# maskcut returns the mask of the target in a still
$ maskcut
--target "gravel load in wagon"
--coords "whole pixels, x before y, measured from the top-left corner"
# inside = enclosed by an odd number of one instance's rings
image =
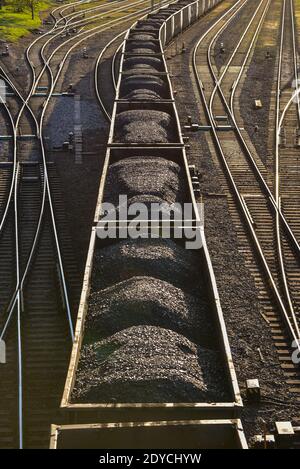
[[[148,19],[146,23],[142,25],[138,25],[137,24],[136,29],[141,29],[145,31],[150,30],[159,30],[163,22],[163,20],[152,19]]]
[[[92,278],[92,290],[97,291],[136,276],[148,276],[168,282],[186,292],[203,297],[203,291],[205,291],[204,281],[199,270],[199,259],[197,255],[194,251],[185,249],[183,246],[169,239],[157,238],[159,239],[126,239],[122,240],[117,243],[107,247],[95,250]]]
[[[167,328],[183,334],[187,337],[203,346],[211,348],[215,345],[212,340],[214,336],[212,322],[209,316],[209,306],[205,297],[193,295],[184,291],[168,282],[148,276],[133,277],[99,291],[93,291],[89,298],[89,307],[86,325],[86,342],[90,342],[94,337],[101,338],[109,336],[123,329],[138,325],[152,325]]]
[[[144,64],[137,64],[137,65],[130,67],[128,67],[125,71],[124,69],[123,79],[131,75],[142,75],[147,77],[148,76],[159,76],[157,75],[162,73],[158,71],[158,70],[150,65]]]
[[[217,352],[211,351],[196,345],[184,337],[172,331],[157,327],[149,326],[137,326],[120,332],[109,338],[92,344],[83,346],[72,395],[72,402],[99,403],[117,402],[121,403],[156,402],[217,402],[225,400],[227,397],[224,391],[224,376]]]
[[[159,21],[164,22],[162,21],[166,19],[169,18],[170,14],[171,13],[166,13],[160,12],[162,13],[157,13],[156,15],[152,17],[154,21]]]
[[[138,89],[140,90],[135,90],[126,95],[125,95],[121,98],[124,99],[134,101],[157,101],[161,100],[161,96],[153,91],[144,89]]]
[[[138,24],[137,24],[135,28],[137,30],[141,29],[145,31],[151,31],[156,30],[160,27],[160,23],[155,24],[146,22],[142,22]]]
[[[171,15],[165,10],[166,9],[162,10],[150,16],[150,19],[154,19],[154,20],[162,18],[167,18]]]
[[[151,34],[135,33],[131,33],[128,39],[130,40],[143,41],[152,41],[156,39],[156,34]]]
[[[137,65],[130,67],[123,71],[127,74],[126,75],[124,73],[123,78],[123,80],[126,76],[131,75],[141,75],[141,73],[146,73],[149,75],[155,75],[160,72],[155,68],[150,65],[144,64],[137,64]]]
[[[123,65],[124,70],[126,70],[130,68],[135,68],[138,66],[144,67],[149,66],[156,70],[156,71],[160,71],[162,67],[163,63],[163,62],[160,58],[156,57],[129,57],[124,60],[124,67]]]
[[[165,94],[167,89],[166,84],[162,79],[156,76],[151,75],[147,74],[136,75],[126,76],[126,78],[123,78],[121,86],[122,90],[122,94],[126,94],[137,89],[148,89],[155,92],[163,97]]]
[[[150,48],[141,47],[142,45],[141,43],[141,45],[131,49],[130,51],[128,50],[126,50],[126,53],[130,54],[141,55],[153,55],[159,53],[160,51],[158,52],[154,51]]]
[[[178,204],[171,205],[160,197],[153,195],[140,194],[124,200],[121,200],[117,207],[113,206],[113,210],[101,210],[100,217],[106,216],[106,220],[120,220],[118,221],[130,220],[131,225],[135,224],[135,233],[140,225],[140,237],[146,237],[143,235],[149,231],[144,226],[142,229],[142,223],[135,219],[140,216],[141,209],[146,212],[147,219],[156,220],[174,220],[181,225],[183,217],[181,207],[178,207]],[[160,229],[156,237],[153,232],[153,238],[173,238],[173,231],[168,223],[168,228]]]
[[[123,159],[111,165],[108,172],[104,200],[118,206],[120,194],[127,195],[128,199],[139,194],[147,194],[156,196],[171,204],[177,202],[182,202],[186,201],[187,185],[183,168],[175,162],[159,157],[149,157],[136,156]]]
[[[154,76],[158,74],[159,72],[157,69],[149,65],[145,64],[138,64],[136,65],[131,67],[124,70],[124,72],[123,79],[131,75],[137,75],[146,74],[151,76],[155,75]]]
[[[115,125],[115,141],[144,144],[147,143],[166,143],[174,141],[174,134],[171,117],[168,113],[155,110],[148,110],[131,110],[122,112],[116,116]]]
[[[159,44],[150,40],[146,41],[140,41],[134,40],[132,41],[127,41],[126,46],[126,51],[131,52],[131,50],[141,48],[141,47],[144,48],[149,49],[156,53],[160,52],[161,50]]]

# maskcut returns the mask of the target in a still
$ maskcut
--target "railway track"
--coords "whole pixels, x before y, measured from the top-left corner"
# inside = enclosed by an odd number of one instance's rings
[[[50,423],[55,420],[73,336],[71,291],[76,289],[76,277],[77,273],[62,207],[58,199],[59,190],[54,185],[50,187],[51,176],[43,138],[43,130],[48,106],[62,75],[63,67],[71,53],[88,40],[114,26],[126,24],[150,10],[145,1],[122,2],[122,7],[111,9],[111,3],[85,9],[84,18],[79,19],[83,12],[76,10],[85,2],[76,2],[65,7],[58,7],[51,13],[54,20],[53,28],[32,42],[25,53],[32,74],[30,88],[26,97],[20,93],[5,69],[1,65],[1,75],[10,90],[9,100],[14,112],[10,117],[15,134],[14,163],[3,169],[3,178],[6,182],[6,189],[3,193],[2,214],[3,235],[0,241],[0,246],[5,252],[1,269],[4,275],[9,270],[11,277],[11,289],[5,288],[1,299],[2,311],[0,327],[0,337],[7,342],[7,362],[2,368],[1,392],[4,397],[0,406],[0,447],[47,447]],[[109,19],[108,7],[111,11],[123,12],[122,16],[114,20]],[[72,37],[64,34],[68,27],[77,28]],[[100,26],[92,26],[98,19],[102,20]],[[41,90],[42,99],[35,96]],[[88,30],[82,31],[88,25]]]
[[[55,224],[53,224],[53,206],[51,202],[45,211],[46,197],[50,195],[49,188],[47,194],[45,180],[49,181],[45,161],[42,168],[38,157],[35,162],[26,162],[30,166],[25,169],[25,162],[18,161],[11,174],[9,196],[6,201],[7,209],[3,211],[2,223],[10,226],[5,219],[6,213],[13,212],[15,223],[14,229],[15,249],[9,249],[8,253],[15,252],[16,268],[8,267],[12,273],[17,272],[15,294],[11,299],[8,310],[1,318],[1,338],[5,338],[7,346],[7,363],[2,368],[1,392],[3,397],[1,409],[1,447],[33,447],[47,444],[49,429],[49,423],[53,417],[53,409],[57,409],[67,361],[71,343],[67,333],[68,328],[63,311],[69,307],[64,294],[62,271],[54,254],[58,236]],[[24,105],[17,118],[14,128],[16,134],[19,128],[23,110],[28,108],[27,103],[23,100]],[[27,275],[31,262],[35,263],[28,281]],[[41,130],[33,113],[30,113],[37,129]],[[14,88],[6,74],[2,71],[9,85]],[[17,235],[22,228],[22,243]],[[14,193],[14,211],[11,207]],[[34,250],[38,255],[33,258]],[[28,282],[24,291],[24,282]],[[55,293],[61,291],[61,297]],[[20,160],[25,159],[18,154]]]
[[[124,38],[129,29],[126,29],[108,41],[101,51],[96,61],[94,77],[96,95],[100,107],[106,119],[109,123],[111,122],[112,104],[108,102],[107,95],[115,96],[117,85],[118,76],[116,63],[124,42]],[[160,7],[167,3],[172,4],[172,2],[160,1]],[[103,76],[100,76],[100,71],[102,63],[104,64],[102,72]],[[107,80],[107,76],[111,77],[109,81]],[[145,15],[138,19],[142,19]],[[110,88],[108,92],[107,86]]]
[[[213,25],[200,39],[196,45],[193,56],[193,68],[200,96],[206,112],[206,125],[210,127],[215,147],[221,161],[226,179],[225,186],[229,183],[230,191],[228,202],[233,222],[237,229],[240,247],[252,272],[259,294],[262,315],[270,327],[277,350],[280,363],[286,377],[288,391],[294,395],[295,402],[299,401],[299,379],[300,375],[298,366],[292,362],[291,356],[298,344],[291,342],[299,340],[299,286],[298,282],[299,264],[298,234],[296,217],[288,217],[289,212],[283,210],[284,204],[280,199],[278,181],[283,182],[282,172],[290,182],[289,170],[278,163],[274,181],[270,181],[270,177],[260,158],[253,150],[246,134],[237,120],[236,113],[238,103],[236,97],[237,91],[271,3],[263,0],[258,5],[225,66],[218,72],[212,60],[212,52],[221,34],[230,24],[238,8],[243,8],[243,2],[238,2],[230,14],[226,14]],[[284,2],[282,10],[282,43],[290,42],[289,49],[286,53],[287,60],[291,61],[290,52],[296,50],[292,34],[287,38],[284,31],[294,31],[292,2]],[[296,56],[292,54],[292,70],[296,70],[295,62]],[[278,54],[283,56],[283,46]],[[291,160],[290,170],[294,166]],[[249,234],[252,241],[249,245]]]

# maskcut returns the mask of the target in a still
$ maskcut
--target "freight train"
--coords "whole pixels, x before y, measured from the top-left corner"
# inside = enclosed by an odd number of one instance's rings
[[[219,2],[215,0],[180,0],[149,14],[147,18],[136,22],[127,34],[121,52],[119,75],[107,149],[87,261],[74,343],[61,409],[67,424],[52,427],[51,448],[78,447],[139,447],[150,448],[169,447],[247,447],[239,418],[242,402],[234,369],[215,279],[205,239],[202,215],[199,210],[199,185],[193,167],[189,166],[163,49],[171,40]]]

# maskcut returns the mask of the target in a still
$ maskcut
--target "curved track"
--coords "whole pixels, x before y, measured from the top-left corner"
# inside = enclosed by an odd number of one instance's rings
[[[6,430],[0,442],[0,446],[11,447],[18,447],[47,444],[47,438],[51,412],[58,407],[59,387],[64,377],[63,371],[67,362],[73,333],[72,313],[60,239],[63,234],[58,232],[56,218],[64,216],[57,212],[56,194],[50,188],[50,179],[43,136],[43,128],[47,108],[68,57],[84,41],[108,29],[113,25],[125,23],[147,11],[149,7],[139,10],[144,1],[132,2],[125,1],[114,10],[109,3],[85,10],[85,18],[79,19],[82,13],[75,10],[86,2],[76,2],[67,6],[56,8],[52,13],[54,24],[51,30],[34,40],[27,49],[26,54],[32,77],[30,89],[26,98],[21,95],[5,70],[1,66],[1,74],[11,89],[18,103],[18,108],[13,125],[14,144],[14,164],[11,173],[9,193],[6,197],[6,208],[2,211],[1,227],[4,231],[6,225],[16,233],[22,232],[22,243],[18,235],[14,235],[15,245],[9,251],[15,253],[15,268],[9,267],[14,276],[13,284],[8,292],[11,296],[4,302],[0,326],[0,338],[6,340],[8,349],[8,363],[2,368],[3,376],[1,392],[5,397],[10,389],[10,395],[3,399],[0,411],[3,416],[1,423]],[[47,75],[48,85],[43,106],[37,109],[33,98],[42,79]],[[34,129],[34,135],[30,137],[32,144],[26,143],[25,150],[20,153],[20,145],[17,137],[24,125],[28,128]],[[61,43],[62,34],[69,26],[82,28],[101,19],[102,24],[86,31],[76,30],[72,37]],[[48,399],[52,381],[57,382],[55,404],[50,404],[44,416],[42,416],[45,399]],[[125,10],[121,18],[105,21],[105,13],[97,13],[109,7],[111,12]],[[58,67],[51,62],[64,46],[66,49]],[[58,38],[60,43],[51,51],[50,56],[46,58],[46,49]],[[10,224],[7,216],[13,203],[14,224]],[[40,63],[33,63],[33,54],[36,47]],[[34,144],[37,153],[33,160],[29,157]],[[55,378],[51,369],[56,360],[58,362]],[[136,12],[127,14],[126,8],[135,6]],[[49,292],[49,300],[43,300],[45,290]],[[73,4],[75,11],[69,12]],[[39,288],[35,287],[38,278]],[[44,379],[47,372],[49,379]],[[40,393],[36,391],[40,385]]]
[[[252,240],[256,255],[264,272],[265,288],[271,288],[272,298],[268,316],[283,366],[289,371],[287,377],[294,376],[296,385],[298,373],[296,367],[291,361],[292,345],[299,348],[299,325],[298,286],[297,279],[300,274],[298,232],[292,219],[285,216],[279,196],[280,164],[277,157],[276,181],[274,183],[275,195],[267,183],[267,176],[266,170],[257,156],[253,154],[247,142],[247,135],[239,126],[236,115],[237,100],[236,94],[245,71],[270,5],[270,1],[261,1],[222,70],[220,74],[216,71],[212,58],[212,51],[220,34],[228,27],[238,9],[243,7],[243,2],[237,2],[233,8],[231,13],[227,13],[214,24],[199,40],[194,50],[193,59],[193,68],[200,96],[206,112],[207,123],[211,128],[215,146],[221,161],[235,200]],[[289,14],[289,24],[287,22],[285,13],[288,7],[293,12],[292,2],[284,2],[282,12],[282,38],[285,31],[294,31],[293,14]],[[296,73],[295,34],[291,34],[291,42],[290,49],[295,52],[288,56],[288,60],[292,59],[293,69]],[[279,67],[281,67],[283,48],[283,40],[281,40]],[[279,116],[276,135],[280,134]],[[205,89],[203,85],[203,76],[205,76]],[[299,109],[297,103],[295,107],[297,114]]]

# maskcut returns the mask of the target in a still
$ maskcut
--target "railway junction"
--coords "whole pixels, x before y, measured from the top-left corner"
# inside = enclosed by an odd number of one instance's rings
[[[182,448],[207,449],[300,449],[300,93],[299,80],[300,2],[296,0],[73,0],[50,2],[40,14],[41,23],[15,40],[0,23],[0,449]]]

